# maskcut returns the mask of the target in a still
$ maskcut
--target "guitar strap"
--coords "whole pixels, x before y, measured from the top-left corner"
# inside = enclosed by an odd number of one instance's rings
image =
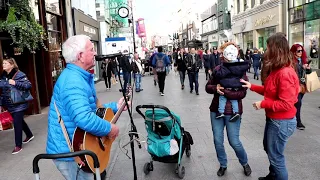
[[[72,144],[68,135],[65,125],[60,113],[59,112],[59,111],[56,105],[55,101],[54,100],[54,104],[56,112],[58,116],[58,121],[60,125],[66,141],[69,148],[70,152],[74,152],[74,150],[72,146]],[[79,164],[81,165],[83,164],[82,160],[78,157],[75,157],[75,161]]]

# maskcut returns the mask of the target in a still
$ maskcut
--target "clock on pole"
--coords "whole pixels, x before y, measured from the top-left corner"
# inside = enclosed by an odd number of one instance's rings
[[[128,17],[129,13],[129,9],[126,7],[123,6],[118,9],[118,14],[121,18],[125,18]]]

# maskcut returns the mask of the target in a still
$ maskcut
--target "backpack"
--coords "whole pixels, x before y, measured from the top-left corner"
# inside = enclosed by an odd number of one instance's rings
[[[160,59],[158,55],[156,55],[156,72],[165,72],[166,68],[165,70],[165,62],[164,61],[165,55],[163,55],[162,59],[161,57]]]

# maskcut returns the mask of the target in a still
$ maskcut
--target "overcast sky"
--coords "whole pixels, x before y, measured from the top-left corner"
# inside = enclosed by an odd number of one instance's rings
[[[154,34],[165,35],[172,34],[175,29],[169,26],[169,20],[171,20],[178,17],[172,15],[173,12],[177,12],[180,8],[179,7],[185,6],[187,2],[189,5],[194,4],[191,2],[196,2],[196,6],[194,8],[199,11],[203,11],[211,6],[207,2],[207,0],[185,0],[185,3],[181,4],[181,0],[133,0],[135,5],[135,19],[140,18],[144,18],[146,27],[147,35],[149,37]]]

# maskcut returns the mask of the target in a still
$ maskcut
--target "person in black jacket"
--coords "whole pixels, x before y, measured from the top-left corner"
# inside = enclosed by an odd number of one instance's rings
[[[220,55],[217,49],[217,47],[213,47],[213,52],[210,56],[210,62],[211,72],[216,66],[220,65],[221,61],[220,60]]]
[[[219,79],[220,83],[220,85],[226,89],[234,91],[238,91],[242,88],[242,84],[240,80],[246,72],[249,67],[249,65],[248,61],[246,61],[238,59],[238,51],[237,47],[232,44],[230,44],[224,49],[223,54],[224,62],[220,65],[218,69],[215,69],[214,73],[217,78]],[[220,118],[224,117],[225,107],[227,102],[227,98],[225,96],[221,95],[220,94],[219,101],[219,106],[218,110],[219,112],[216,117],[216,118]],[[240,116],[238,107],[238,101],[236,100],[230,100],[233,110],[233,115],[230,119],[229,122],[234,122],[238,120]]]
[[[124,83],[123,90],[126,91],[128,84],[132,83],[131,82],[131,74],[132,68],[130,62],[130,58],[127,50],[124,50],[124,54],[120,59],[120,60],[119,64],[122,70],[123,74]],[[122,92],[122,89],[118,90],[121,92]]]
[[[187,69],[186,66],[187,53],[185,53],[183,48],[181,48],[179,52],[178,50],[178,53],[176,61],[177,65],[177,69],[179,73],[180,77],[181,89],[183,90],[185,86],[184,85],[186,70]]]
[[[105,82],[106,88],[107,90],[111,89],[111,85],[112,69],[113,69],[111,60],[104,60],[106,61],[101,64],[101,68],[103,71],[103,77]]]
[[[208,80],[209,76],[209,69],[210,71],[212,67],[210,66],[211,62],[210,64],[210,59],[211,53],[209,49],[207,50],[206,51],[206,52],[203,56],[204,61],[204,65],[206,77],[206,80]]]
[[[202,63],[200,58],[198,54],[197,55],[194,47],[193,49],[192,47],[191,52],[187,57],[187,61],[186,63],[189,80],[190,86],[190,93],[194,92],[193,91],[193,84],[195,84],[195,90],[197,95],[199,95],[199,87],[198,78],[199,70],[201,66]]]
[[[2,89],[1,98],[2,98],[1,105],[6,107],[12,116],[13,120],[15,139],[15,147],[11,154],[18,154],[22,149],[22,145],[27,143],[34,139],[34,136],[24,119],[24,112],[28,107],[28,102],[13,103],[11,97],[11,89],[15,89],[21,92],[30,90],[32,86],[25,73],[21,72],[18,68],[16,61],[13,58],[3,59],[3,72],[1,76],[0,85],[1,91]],[[23,136],[22,132],[25,132],[26,136],[26,140],[22,141],[22,136]]]

